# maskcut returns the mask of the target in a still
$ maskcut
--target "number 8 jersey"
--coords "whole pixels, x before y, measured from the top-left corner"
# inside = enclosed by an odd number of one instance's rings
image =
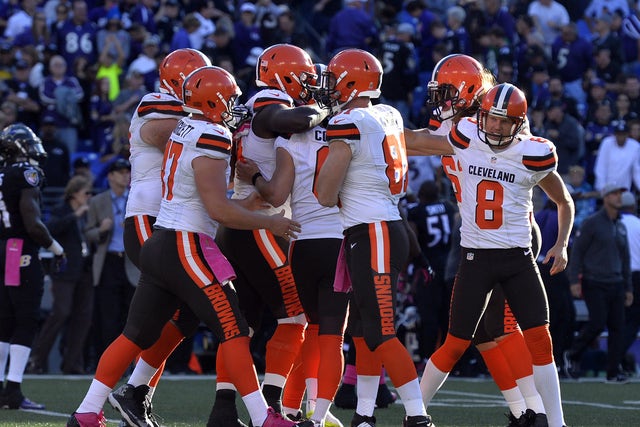
[[[533,214],[532,189],[542,179],[557,168],[557,156],[554,144],[546,139],[532,136],[526,137],[521,136],[504,149],[493,149],[478,138],[477,121],[473,118],[464,118],[449,132],[448,139],[454,150],[457,161],[455,165],[461,186],[461,214],[462,218],[461,237],[461,246],[467,248],[485,249],[528,248],[531,244],[531,218]]]
[[[344,229],[358,224],[397,220],[401,219],[398,209],[398,202],[405,194],[407,188],[408,168],[402,117],[395,108],[380,104],[369,108],[357,108],[344,111],[330,120],[326,133],[328,143],[338,140],[344,141],[351,148],[352,158],[345,179],[339,194],[342,223]]]

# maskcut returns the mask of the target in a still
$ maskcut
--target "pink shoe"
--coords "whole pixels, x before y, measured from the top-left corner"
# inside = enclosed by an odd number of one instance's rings
[[[101,409],[100,413],[96,414],[91,412],[89,413],[73,413],[69,419],[66,425],[68,427],[106,427],[106,418],[104,417],[104,413]]]
[[[280,413],[276,412],[273,408],[269,407],[268,409],[268,413],[267,417],[263,423],[261,427],[293,427],[297,425],[292,421],[284,418]]]

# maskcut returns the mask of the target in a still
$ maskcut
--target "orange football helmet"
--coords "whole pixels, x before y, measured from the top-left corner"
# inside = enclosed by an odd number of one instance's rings
[[[519,89],[513,85],[508,83],[502,83],[490,89],[484,96],[479,110],[477,115],[478,129],[478,136],[484,142],[489,145],[497,147],[503,147],[508,145],[513,141],[515,137],[522,129],[526,119],[527,109],[527,102],[524,93]],[[493,127],[488,130],[487,119],[490,116],[509,119],[512,123],[508,132]]]
[[[242,93],[233,76],[225,70],[216,66],[208,66],[199,68],[191,73],[186,79],[183,85],[183,100],[184,104],[183,109],[187,112],[197,114],[201,114],[214,123],[223,123],[229,126],[234,122],[234,109],[237,99]]]
[[[368,52],[360,49],[347,49],[338,53],[331,59],[323,76],[322,88],[328,92],[329,97],[334,104],[332,108],[339,108],[356,97],[363,97],[378,98],[381,92],[380,88],[382,80],[383,70],[381,64],[378,59]]]
[[[433,70],[432,77],[427,86],[428,91],[427,106],[433,110],[433,114],[441,121],[461,115],[467,115],[468,110],[478,106],[480,98],[484,92],[483,85],[483,66],[475,59],[469,56],[461,54],[453,54],[445,57],[438,62]]]
[[[187,76],[196,69],[206,66],[211,66],[211,60],[201,52],[197,50],[188,48],[182,48],[174,51],[168,54],[161,62],[159,68],[159,76],[160,84],[159,91],[163,93],[168,93],[182,100],[182,85]]]
[[[316,84],[317,77],[314,64],[307,52],[297,46],[286,44],[276,44],[264,50],[258,59],[256,65],[256,85],[259,87],[268,87],[277,88],[289,94],[294,100],[306,102],[312,97],[307,86]]]

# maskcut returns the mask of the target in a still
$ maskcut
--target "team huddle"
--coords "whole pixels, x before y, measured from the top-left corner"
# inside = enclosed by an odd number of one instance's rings
[[[158,426],[150,404],[166,359],[202,322],[218,336],[216,397],[206,426],[247,426],[239,418],[234,399],[239,392],[254,427],[343,426],[329,411],[343,375],[343,336],[347,328],[356,349],[358,403],[350,423],[351,427],[376,427],[374,412],[380,372],[384,366],[405,408],[404,427],[435,426],[426,409],[471,341],[479,348],[510,409],[510,425],[564,427],[559,382],[551,344],[548,306],[536,260],[540,243],[532,217],[532,188],[537,185],[558,205],[558,238],[544,257],[554,275],[566,268],[568,240],[573,221],[573,202],[556,169],[557,157],[553,142],[529,134],[525,94],[509,83],[497,84],[476,60],[465,55],[448,55],[437,64],[428,87],[433,116],[428,129],[405,130],[401,114],[391,106],[370,102],[379,96],[384,74],[379,60],[365,50],[347,49],[336,54],[326,65],[315,64],[303,49],[281,43],[267,48],[256,61],[256,84],[260,90],[243,105],[237,103],[241,92],[233,76],[193,49],[175,50],[160,63],[160,92],[147,94],[139,104],[130,124],[131,184],[124,222],[125,253],[142,272],[122,334],[104,351],[87,394],[67,423],[67,427],[106,426],[103,408],[106,401],[119,411],[126,426]],[[409,259],[409,230],[398,206],[408,187],[408,155],[442,155],[443,166],[453,185],[461,217],[462,254],[451,302],[450,328],[443,344],[430,358],[420,379],[411,357],[395,333],[396,284]],[[278,326],[267,344],[265,378],[260,385],[248,345],[253,331],[258,329],[265,308],[274,315]],[[125,385],[113,390],[136,357],[136,367]],[[301,390],[287,386],[303,382]],[[226,195],[233,182],[233,196]],[[306,388],[306,406],[301,405]]]

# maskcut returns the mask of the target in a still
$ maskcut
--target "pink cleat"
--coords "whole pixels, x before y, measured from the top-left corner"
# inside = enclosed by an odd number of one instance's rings
[[[78,413],[74,412],[71,416],[67,422],[66,427],[106,427],[106,419],[104,416],[104,412],[101,410],[98,414],[90,412],[88,413]]]
[[[276,412],[273,408],[269,407],[267,417],[261,427],[294,427],[298,425],[292,421],[285,418],[280,413]]]

